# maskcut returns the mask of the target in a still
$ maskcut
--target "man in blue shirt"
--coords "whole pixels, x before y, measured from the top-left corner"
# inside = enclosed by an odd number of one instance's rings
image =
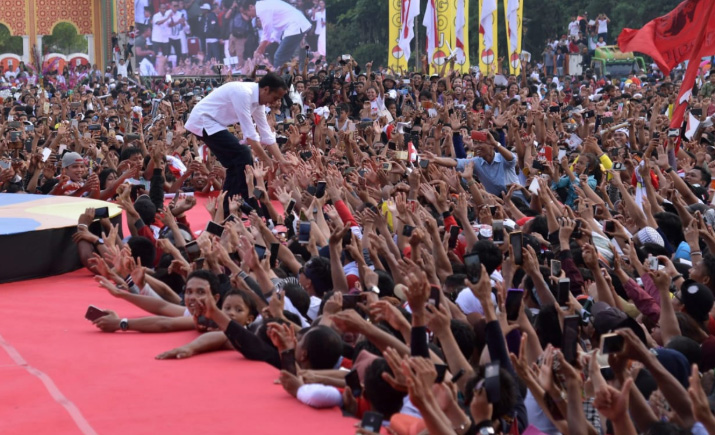
[[[470,162],[474,162],[474,173],[482,184],[487,192],[499,196],[508,190],[507,185],[519,183],[515,169],[517,161],[516,156],[510,151],[501,145],[490,132],[485,130],[486,141],[476,143],[476,156],[472,158],[457,159],[445,157],[437,157],[431,153],[426,153],[427,158],[434,164],[449,167],[455,167],[458,172],[462,172]]]

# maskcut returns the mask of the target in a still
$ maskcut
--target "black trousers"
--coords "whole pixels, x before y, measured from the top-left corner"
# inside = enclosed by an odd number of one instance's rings
[[[248,188],[245,175],[245,166],[253,164],[252,150],[249,146],[240,144],[237,138],[227,130],[222,130],[209,136],[204,129],[203,136],[203,140],[218,160],[226,169],[226,176],[224,183],[223,190],[227,191],[226,204],[229,198],[239,193],[244,200],[248,200]]]

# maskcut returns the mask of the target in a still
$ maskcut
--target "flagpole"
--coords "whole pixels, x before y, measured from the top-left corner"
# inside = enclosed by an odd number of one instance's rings
[[[421,24],[418,20],[419,15],[414,18],[415,22],[414,29],[415,37],[414,39],[416,48],[415,51],[416,55],[415,60],[415,71],[420,72],[421,70],[420,66],[421,64],[420,50],[419,35],[419,28]],[[407,65],[408,69],[409,71],[409,65]]]

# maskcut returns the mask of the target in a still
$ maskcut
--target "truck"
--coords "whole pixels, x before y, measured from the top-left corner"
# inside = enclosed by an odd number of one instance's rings
[[[614,45],[596,48],[595,53],[591,61],[591,67],[593,71],[599,78],[609,74],[612,79],[617,79],[626,80],[631,73],[638,75],[646,71],[644,58],[640,56],[635,56],[633,52],[621,52],[618,46]]]

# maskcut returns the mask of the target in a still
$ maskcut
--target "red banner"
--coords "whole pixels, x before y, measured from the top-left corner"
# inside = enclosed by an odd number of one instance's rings
[[[700,36],[703,35],[702,44],[699,51],[704,56],[715,53],[715,18],[711,16],[711,5],[715,0],[686,0],[678,5],[672,12],[648,22],[642,29],[624,29],[618,39],[618,44],[621,51],[626,52],[636,51],[651,56],[662,72],[667,75],[673,67],[686,60],[690,60]]]

